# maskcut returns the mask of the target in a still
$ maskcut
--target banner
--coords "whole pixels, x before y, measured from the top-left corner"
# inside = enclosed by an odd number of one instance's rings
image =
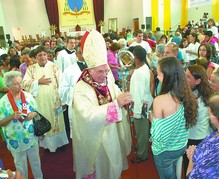
[[[93,25],[95,24],[94,15],[93,4],[93,0],[58,0],[59,16],[60,27],[67,26],[73,26],[80,25],[78,26],[85,25]]]

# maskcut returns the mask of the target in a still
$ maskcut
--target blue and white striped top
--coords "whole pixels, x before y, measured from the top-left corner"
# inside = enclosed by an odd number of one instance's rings
[[[158,155],[163,152],[166,151],[171,151],[178,150],[182,148],[187,144],[188,136],[188,131],[185,127],[186,123],[186,120],[184,116],[184,109],[183,104],[181,104],[178,110],[173,114],[165,118],[157,118],[159,119],[154,118],[152,122],[151,131],[150,129],[151,135],[150,141],[152,142],[152,151],[154,155]]]

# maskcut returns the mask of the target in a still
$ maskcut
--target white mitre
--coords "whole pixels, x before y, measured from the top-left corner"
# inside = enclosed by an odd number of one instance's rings
[[[92,68],[97,67],[104,64],[107,64],[107,51],[105,42],[103,36],[99,32],[95,30],[91,30],[90,32],[86,32],[82,38],[81,41],[81,45],[83,53],[83,56],[88,67],[88,68]]]

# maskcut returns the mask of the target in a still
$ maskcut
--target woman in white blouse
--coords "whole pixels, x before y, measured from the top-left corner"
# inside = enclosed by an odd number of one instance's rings
[[[215,20],[212,18],[208,20],[209,31],[210,30],[211,30],[214,36],[218,39],[218,28],[216,26]]]
[[[191,65],[195,64],[195,61],[198,57],[198,49],[200,45],[199,41],[197,37],[197,34],[195,32],[191,32],[189,36],[188,37],[189,44],[187,48],[186,47],[186,52],[189,60],[189,64]]]

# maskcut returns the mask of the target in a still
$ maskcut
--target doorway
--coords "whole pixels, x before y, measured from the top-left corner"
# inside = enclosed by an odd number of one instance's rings
[[[139,18],[135,18],[133,19],[134,25],[134,31],[139,30]]]

